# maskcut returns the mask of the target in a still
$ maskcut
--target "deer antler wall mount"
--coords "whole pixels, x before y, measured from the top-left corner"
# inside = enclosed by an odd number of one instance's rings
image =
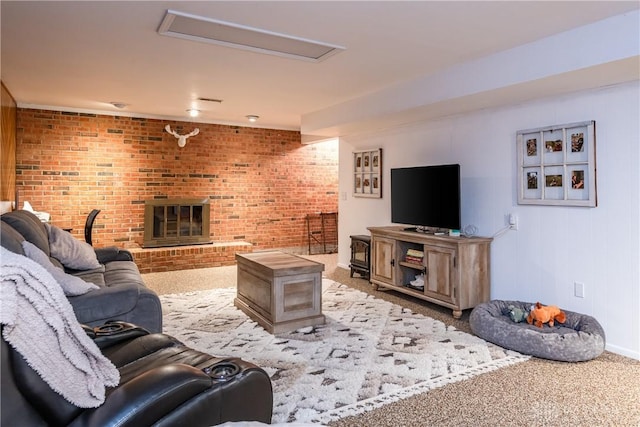
[[[195,128],[191,133],[183,135],[180,135],[176,132],[171,130],[170,125],[166,125],[165,128],[166,132],[167,132],[172,135],[178,139],[178,146],[182,148],[186,145],[186,141],[189,137],[197,135],[199,132],[199,128]]]

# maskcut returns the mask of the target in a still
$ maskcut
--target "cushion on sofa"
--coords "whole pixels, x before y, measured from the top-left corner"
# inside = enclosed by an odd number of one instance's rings
[[[49,257],[37,247],[28,241],[23,241],[22,245],[26,256],[44,268],[55,280],[62,288],[66,296],[81,295],[99,287],[80,278],[66,273],[60,268],[56,266],[51,262]]]
[[[64,271],[68,274],[94,284],[100,287],[106,286],[104,275],[106,270],[104,265],[101,265],[99,268],[87,270],[73,270],[64,268]]]
[[[25,241],[24,237],[19,233],[8,223],[1,221],[0,228],[0,244],[5,248],[15,253],[22,255],[24,255],[24,251],[22,246],[22,242]]]
[[[17,210],[3,214],[0,218],[2,221],[8,224],[26,240],[32,243],[44,252],[48,256],[50,256],[49,241],[48,233],[43,223],[31,212],[23,210]]]
[[[110,286],[120,284],[134,283],[141,286],[145,286],[144,282],[137,266],[134,262],[126,261],[113,261],[105,265],[105,280]]]
[[[75,238],[68,232],[54,225],[45,224],[48,235],[51,256],[59,260],[67,268],[78,270],[90,270],[100,267],[96,254],[92,246]]]

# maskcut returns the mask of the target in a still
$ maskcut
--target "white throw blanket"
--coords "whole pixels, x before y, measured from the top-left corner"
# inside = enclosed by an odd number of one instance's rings
[[[88,337],[77,320],[70,303],[65,296],[61,287],[43,267],[26,257],[0,247],[1,268],[0,273],[0,321],[3,325],[3,338],[16,350],[50,387],[74,405],[85,408],[101,406],[105,398],[105,387],[118,385],[120,379],[118,370],[100,351],[96,344]]]

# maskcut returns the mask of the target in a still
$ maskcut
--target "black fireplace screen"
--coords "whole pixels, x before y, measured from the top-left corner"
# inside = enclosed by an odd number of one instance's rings
[[[209,227],[210,217],[210,207],[208,199],[168,199],[164,200],[145,201],[144,247],[159,247],[210,243]]]

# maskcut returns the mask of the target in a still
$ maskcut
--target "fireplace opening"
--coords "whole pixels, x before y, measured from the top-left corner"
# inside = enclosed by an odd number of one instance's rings
[[[147,248],[211,243],[209,231],[210,217],[210,208],[209,199],[166,199],[145,201],[144,234],[143,247]]]

